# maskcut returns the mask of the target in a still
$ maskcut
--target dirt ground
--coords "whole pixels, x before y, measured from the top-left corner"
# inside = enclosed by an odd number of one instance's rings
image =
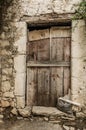
[[[27,120],[26,121],[22,120],[17,120],[19,121],[11,122],[5,122],[5,124],[1,125],[0,130],[59,130],[57,129],[62,130],[60,126],[61,125],[49,123],[48,122],[36,121],[31,122]]]
[[[50,122],[46,121],[45,123],[45,121],[41,121],[40,119],[40,121],[34,120],[33,121],[27,120],[16,120],[14,121],[6,121],[2,124],[0,124],[0,130],[86,130],[86,125],[83,125],[83,122],[80,123],[80,122],[75,126],[77,127],[74,126],[70,126],[70,124],[73,125],[73,123],[71,124],[70,122],[68,126],[67,127],[67,122],[61,125],[60,123],[60,125],[56,123],[57,124],[54,124]],[[78,125],[79,127],[76,126]]]

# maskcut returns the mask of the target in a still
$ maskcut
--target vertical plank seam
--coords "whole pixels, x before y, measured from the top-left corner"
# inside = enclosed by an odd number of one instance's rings
[[[63,68],[63,86],[62,84],[63,88],[61,89],[63,89],[62,94],[63,97],[64,95],[64,66]]]
[[[52,41],[52,37],[51,34],[52,36],[51,32],[51,28],[49,29],[50,39],[50,62],[51,60],[51,47]]]

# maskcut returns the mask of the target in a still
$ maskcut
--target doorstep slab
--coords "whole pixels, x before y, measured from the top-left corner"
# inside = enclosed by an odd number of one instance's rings
[[[53,116],[57,115],[60,116],[65,114],[56,108],[54,107],[47,107],[37,106],[33,106],[32,111],[33,116],[34,115],[45,116]]]

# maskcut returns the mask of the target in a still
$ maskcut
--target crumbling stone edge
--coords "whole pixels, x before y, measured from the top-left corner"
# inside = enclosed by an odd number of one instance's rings
[[[0,123],[4,123],[4,121],[8,120],[23,119],[30,119],[28,120],[32,121],[37,118],[37,119],[40,118],[40,120],[47,121],[55,124],[56,123],[61,122],[59,121],[64,120],[73,121],[79,119],[86,119],[86,113],[82,112],[83,111],[78,111],[72,114],[65,113],[61,111],[56,108],[52,107],[44,107],[36,106],[30,107],[32,106],[27,106],[23,109],[19,109],[10,107],[8,107],[5,109],[4,110],[1,114],[0,112]]]

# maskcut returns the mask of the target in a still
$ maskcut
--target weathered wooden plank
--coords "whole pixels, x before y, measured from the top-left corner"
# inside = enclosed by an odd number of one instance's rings
[[[29,50],[27,51],[29,51],[28,58],[29,56],[29,60],[36,61],[37,61],[37,55],[38,45],[36,41],[32,41],[34,42],[29,42],[29,48],[28,46]]]
[[[70,52],[71,54],[71,38],[65,38],[64,41],[64,61],[70,61],[70,56],[71,58],[70,54],[71,56]]]
[[[28,53],[29,60],[31,60],[35,62],[36,61],[42,61],[40,60],[44,61],[48,61],[50,58],[50,53],[49,46],[50,48],[49,43],[49,39],[42,39],[44,40],[40,40],[29,42],[29,46],[28,44],[29,48],[29,55]]]
[[[60,26],[56,27],[52,27],[51,30],[52,37],[55,38],[69,37],[71,36],[71,31],[70,27],[64,27],[66,26],[63,27]]]
[[[68,67],[64,67],[64,96],[68,94],[70,87],[71,89],[70,82],[70,68]]]
[[[32,68],[28,68],[27,71],[27,78],[28,76],[27,81],[27,105],[33,106],[31,105],[37,105],[37,69],[35,68],[36,69]]]
[[[68,66],[69,67],[70,66],[70,62],[64,62],[60,63],[62,62],[58,63],[53,63],[55,64],[51,63],[34,63],[28,62],[27,65],[27,67],[59,67],[66,66],[64,67]]]
[[[48,105],[49,103],[49,91],[50,81],[49,83],[50,77],[50,73],[48,68],[39,68],[38,71],[38,105]],[[42,96],[41,97],[41,95],[42,95]]]
[[[45,29],[41,30],[37,30],[29,31],[28,36],[29,41],[34,41],[48,38],[50,37],[49,30],[50,29]]]
[[[51,57],[52,61],[63,61],[63,51],[64,39],[62,38],[52,38],[52,42],[51,40],[52,44],[51,53]]]
[[[24,15],[21,19],[21,21],[26,21],[24,22],[29,23],[29,27],[33,27],[36,28],[37,26],[42,27],[40,26],[45,26],[46,28],[46,24],[48,26],[49,25],[53,25],[51,26],[56,25],[56,27],[59,23],[62,24],[60,23],[65,24],[66,23],[70,24],[71,22],[71,18],[72,18],[74,14],[66,13],[62,14],[54,13],[51,12],[51,13],[39,15],[37,16],[38,15],[34,16],[30,16]]]
[[[37,105],[40,106],[45,106],[49,107],[50,103],[49,102],[49,94],[39,94],[38,97],[38,101]]]
[[[49,45],[50,41],[49,39],[45,39],[37,41],[38,45],[38,53],[37,51],[38,55],[37,57],[38,61],[49,61],[50,59],[50,48],[49,50],[50,46],[50,43]]]
[[[54,67],[56,68],[51,68],[51,86],[50,90],[51,100],[51,105],[54,106],[56,105],[57,99],[58,97],[63,96],[63,67],[57,67],[59,68]]]

